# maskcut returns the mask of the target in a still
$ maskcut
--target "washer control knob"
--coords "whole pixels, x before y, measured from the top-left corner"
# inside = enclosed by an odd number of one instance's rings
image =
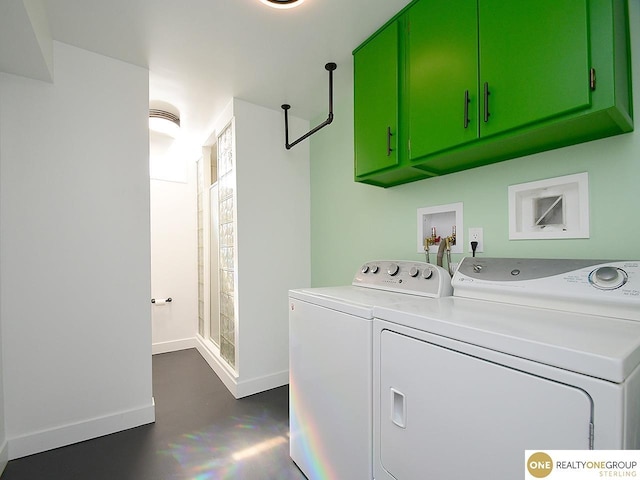
[[[589,274],[589,282],[595,287],[602,290],[611,290],[616,289],[624,285],[628,279],[627,273],[623,270],[615,267],[607,266],[604,267],[600,267],[596,269]]]
[[[473,266],[473,270],[478,273],[483,269],[482,265],[476,264],[474,265]]]
[[[433,270],[430,268],[428,267],[423,271],[422,276],[425,279],[430,279],[433,275]]]
[[[369,267],[368,265],[364,265],[361,270],[362,273],[365,274],[369,272]]]
[[[370,268],[371,273],[375,274],[378,273],[379,269],[380,268],[376,265],[372,265]]]
[[[395,263],[391,263],[388,267],[387,272],[390,276],[395,276],[399,271],[399,266],[396,264]]]
[[[618,272],[616,268],[612,267],[599,267],[595,272],[595,276],[598,281],[607,282],[611,282],[615,280],[618,276]]]
[[[410,276],[415,278],[416,277],[417,277],[419,273],[419,269],[416,267],[414,266],[410,268],[409,273]]]

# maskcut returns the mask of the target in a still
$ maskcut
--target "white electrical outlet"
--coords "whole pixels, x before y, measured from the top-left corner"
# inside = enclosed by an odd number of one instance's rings
[[[471,242],[475,241],[479,242],[476,249],[476,253],[480,253],[484,251],[483,232],[483,227],[476,227],[474,228],[469,228],[469,238],[468,251],[472,253]]]

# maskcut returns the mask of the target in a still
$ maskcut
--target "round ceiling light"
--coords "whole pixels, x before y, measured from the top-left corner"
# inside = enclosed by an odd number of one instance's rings
[[[293,8],[298,6],[302,4],[305,0],[259,0],[264,4],[274,8],[278,8],[282,9]]]
[[[180,118],[176,115],[163,109],[153,109],[149,108],[149,128],[154,131],[167,135],[171,137],[175,137],[179,131],[180,127]]]

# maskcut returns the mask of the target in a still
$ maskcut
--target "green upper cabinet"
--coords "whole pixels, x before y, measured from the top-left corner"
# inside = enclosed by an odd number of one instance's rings
[[[372,173],[398,164],[397,138],[398,114],[398,22],[393,22],[365,45],[354,56],[354,108],[355,116],[354,120],[355,146],[355,175],[359,176]]]
[[[478,139],[478,53],[477,0],[458,0],[453,8],[451,3],[446,1],[424,1],[417,3],[409,10],[407,68],[409,131],[411,158],[418,158],[430,153],[442,151]]]
[[[441,175],[525,155],[627,132],[633,131],[628,11],[627,0],[457,0],[454,7],[449,0],[415,0],[354,53],[356,180],[382,186],[391,186],[427,176]],[[391,127],[392,151],[387,157],[385,132],[391,121],[375,116],[383,98],[396,102],[395,108],[385,105],[397,122]],[[374,52],[378,41],[386,44],[383,57]],[[370,151],[374,147],[386,157],[376,159]],[[375,141],[366,135],[378,131]],[[373,53],[365,60],[369,47]]]
[[[428,177],[428,173],[408,166],[407,149],[400,146],[406,144],[406,132],[400,132],[400,109],[404,71],[404,52],[406,25],[406,17],[400,16],[390,22],[354,52],[354,125],[355,147],[355,177],[358,181],[383,186],[394,185]]]
[[[480,108],[481,114],[480,131],[482,137],[508,131],[532,123],[590,107],[591,100],[590,96],[589,71],[590,66],[588,13],[587,0],[478,0],[480,90],[481,97]],[[485,84],[487,93],[485,100]]]

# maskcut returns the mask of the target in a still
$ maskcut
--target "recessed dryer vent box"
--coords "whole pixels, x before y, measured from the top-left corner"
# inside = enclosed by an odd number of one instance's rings
[[[463,234],[463,202],[451,204],[420,208],[417,211],[417,249],[418,253],[424,253],[424,239],[431,236],[435,228],[436,237],[440,237],[442,242],[447,237],[452,235],[454,226],[456,234],[456,242],[451,248],[451,253],[463,253],[463,247],[464,243]],[[429,254],[438,254],[439,243],[430,245],[429,250]]]
[[[522,184],[509,186],[509,239],[548,239],[571,238],[589,238],[589,217],[588,172],[571,175]]]

